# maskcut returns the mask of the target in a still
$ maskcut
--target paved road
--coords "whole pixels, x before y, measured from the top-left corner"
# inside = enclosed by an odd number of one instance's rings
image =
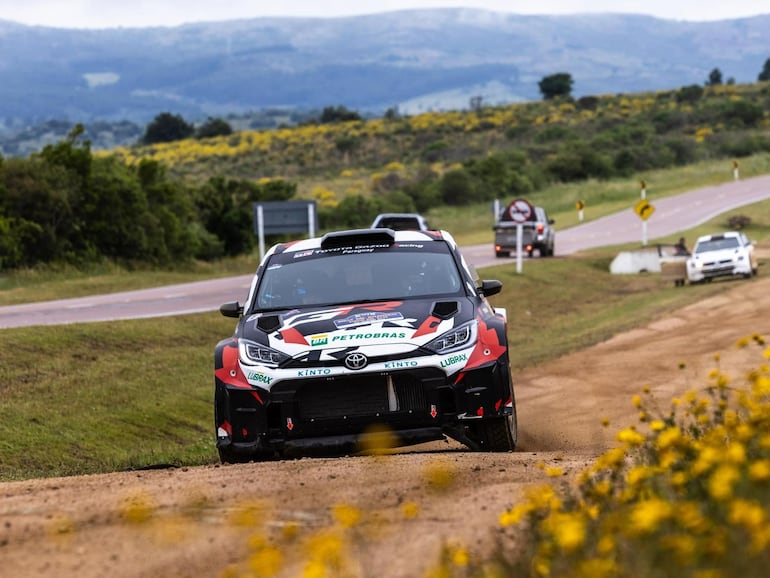
[[[235,300],[243,301],[248,292],[251,275],[247,275],[136,291],[62,300],[0,307],[0,328],[40,325],[50,325],[167,316],[212,311],[217,310],[222,303]],[[729,210],[770,198],[770,175],[695,190],[676,196],[657,200],[647,198],[656,209],[647,224],[647,239],[651,240],[693,227]],[[642,220],[630,209],[570,228],[557,231],[556,256],[563,256],[594,247],[638,242],[642,241]],[[491,243],[462,248],[467,261],[478,268],[504,263],[495,257]]]

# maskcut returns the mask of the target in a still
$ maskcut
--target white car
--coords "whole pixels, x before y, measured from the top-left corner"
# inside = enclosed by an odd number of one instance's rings
[[[371,229],[382,228],[389,228],[395,230],[410,230],[427,231],[431,229],[426,220],[422,215],[415,213],[381,213],[375,218],[370,227]]]
[[[714,278],[719,277],[741,276],[745,278],[749,278],[757,273],[758,267],[754,249],[754,243],[748,239],[745,233],[733,231],[699,237],[687,262],[687,272],[688,280],[692,283],[710,281]]]

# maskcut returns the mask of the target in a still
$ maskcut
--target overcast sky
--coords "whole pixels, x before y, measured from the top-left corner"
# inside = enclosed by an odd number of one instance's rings
[[[273,16],[310,17],[334,17],[358,14],[367,14],[413,8],[462,7],[482,8],[494,11],[524,14],[569,14],[587,12],[616,12],[646,14],[668,19],[698,21],[729,19],[770,13],[770,6],[766,0],[480,0],[232,0],[225,1],[205,0],[0,0],[0,20],[10,20],[26,24],[70,28],[92,28],[174,26],[184,23]]]

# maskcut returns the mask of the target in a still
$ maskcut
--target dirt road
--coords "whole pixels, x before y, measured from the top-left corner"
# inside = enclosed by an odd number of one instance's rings
[[[524,486],[547,479],[537,464],[560,465],[570,475],[582,469],[597,455],[613,444],[615,431],[636,422],[636,411],[630,400],[647,385],[666,410],[670,397],[707,383],[707,372],[718,365],[739,384],[744,373],[763,362],[760,347],[736,348],[739,339],[757,333],[770,339],[770,279],[758,278],[749,281],[723,281],[734,285],[729,291],[592,348],[527,371],[516,377],[519,419],[519,450],[509,454],[476,454],[451,443],[419,446],[395,455],[301,460],[268,463],[137,472],[0,484],[0,575],[11,577],[170,577],[261,576],[248,573],[250,552],[256,568],[268,568],[271,550],[258,547],[257,535],[275,538],[290,570],[281,575],[302,576],[301,566],[308,558],[302,547],[304,538],[332,525],[334,504],[346,504],[363,516],[352,533],[349,576],[418,577],[436,560],[442,542],[465,544],[473,554],[483,554],[495,530],[499,514],[516,500]],[[601,426],[602,417],[611,420],[608,429]],[[697,296],[698,286],[683,288]]]

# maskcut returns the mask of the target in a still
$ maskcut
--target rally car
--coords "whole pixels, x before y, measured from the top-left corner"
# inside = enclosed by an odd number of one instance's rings
[[[723,233],[703,236],[698,238],[692,252],[686,263],[688,280],[692,283],[709,282],[718,277],[737,277],[750,278],[758,272],[758,264],[753,242],[749,240],[745,233],[737,231],[728,231]]]
[[[333,232],[317,238],[276,245],[269,250],[258,267],[245,303],[231,302],[220,306],[221,314],[238,319],[234,334],[218,343],[215,349],[215,415],[216,443],[222,462],[237,462],[323,453],[353,453],[368,447],[386,431],[392,448],[451,438],[476,451],[513,451],[516,444],[517,422],[507,343],[505,310],[493,308],[486,299],[502,290],[499,280],[478,281],[450,234],[444,231],[398,231],[382,228]]]

